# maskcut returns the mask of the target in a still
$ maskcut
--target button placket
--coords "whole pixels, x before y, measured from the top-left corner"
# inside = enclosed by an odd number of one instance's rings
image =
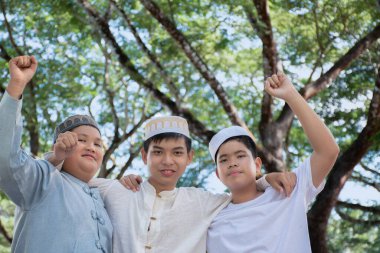
[[[97,240],[96,239],[95,244],[98,249],[102,249],[102,246],[99,240]]]

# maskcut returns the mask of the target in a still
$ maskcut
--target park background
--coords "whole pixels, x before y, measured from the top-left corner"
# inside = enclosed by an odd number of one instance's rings
[[[188,120],[197,156],[178,185],[202,187],[215,192],[225,191],[214,175],[214,166],[207,150],[207,143],[216,131],[229,125],[240,125],[249,128],[256,139],[264,165],[263,172],[291,170],[311,153],[311,149],[297,119],[286,104],[269,96],[263,90],[264,78],[278,71],[284,71],[311,106],[323,119],[336,138],[341,151],[337,161],[328,178],[324,189],[311,206],[308,215],[310,235],[313,252],[380,252],[380,197],[380,3],[376,0],[189,0],[185,1],[177,0],[50,0],[1,0],[0,28],[0,98],[4,93],[9,77],[7,62],[16,55],[35,55],[39,62],[38,71],[25,92],[23,108],[24,122],[23,147],[32,154],[39,157],[51,148],[54,127],[65,117],[74,113],[89,113],[98,121],[104,134],[105,156],[98,177],[118,178],[127,173],[147,174],[139,155],[142,142],[142,127],[149,118],[161,115],[180,115]],[[0,252],[10,252],[12,237],[14,206],[0,191]]]

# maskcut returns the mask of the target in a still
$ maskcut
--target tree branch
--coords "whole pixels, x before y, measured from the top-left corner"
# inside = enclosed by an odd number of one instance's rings
[[[117,42],[110,30],[108,24],[99,15],[92,7],[87,0],[78,0],[78,1],[93,20],[95,24],[97,29],[101,34],[105,40],[109,43],[117,56],[120,63],[133,80],[146,89],[151,92],[153,96],[169,109],[173,114],[181,116],[187,119],[189,127],[193,134],[197,135],[203,142],[207,143],[211,139],[214,134],[214,132],[207,129],[204,124],[194,117],[194,116],[188,109],[180,107],[168,97],[154,86],[154,85],[151,81],[144,78],[138,71],[129,58],[124,52],[120,46]]]
[[[306,100],[314,96],[323,89],[334,80],[338,76],[340,72],[346,68],[356,59],[367,49],[380,37],[380,23],[374,29],[361,39],[344,55],[324,74],[318,79],[312,83],[307,85],[303,90],[302,93]]]
[[[10,25],[7,19],[6,12],[5,1],[3,0],[1,0],[1,8],[4,19],[5,25],[7,29],[9,37],[9,39],[12,45],[16,51],[18,55],[24,55],[24,54],[19,48],[16,44],[12,34],[12,30]]]
[[[11,244],[13,239],[6,230],[0,219],[0,233],[2,234],[9,244]]]
[[[373,145],[375,141],[374,136],[380,133],[380,71],[378,71],[374,89],[373,90],[373,95],[367,115],[368,114],[367,123],[354,142],[350,146],[338,159],[329,175],[324,189],[317,197],[312,207],[308,213],[308,220],[311,242],[320,242],[324,245],[327,245],[326,238],[328,220],[333,209],[337,201],[339,195],[344,185],[350,176],[354,168],[360,161],[367,152],[369,148]],[[317,248],[322,244],[312,244],[312,250],[316,252],[323,252],[324,249]]]
[[[335,210],[341,218],[352,223],[364,225],[369,226],[367,225],[372,226],[380,224],[380,220],[366,220],[358,219],[354,218],[349,215],[345,213],[341,210],[339,208],[335,208]]]
[[[273,35],[271,20],[270,18],[268,4],[266,0],[252,0],[257,12],[258,20],[255,16],[253,12],[250,8],[246,7],[244,8],[247,18],[249,22],[252,27],[257,33],[262,42],[263,47],[262,51],[263,57],[263,63],[264,77],[268,77],[275,73],[279,70],[282,70],[282,66],[279,61],[276,46]],[[271,108],[273,101],[272,97],[265,91],[263,96],[261,112],[260,127],[262,130],[265,129],[266,125],[270,123],[272,119],[272,113]]]
[[[236,109],[233,104],[229,101],[228,96],[223,87],[220,83],[216,78],[207,65],[195,49],[191,45],[182,32],[177,29],[175,25],[163,12],[156,3],[150,0],[139,0],[151,14],[167,31],[182,49],[185,54],[194,66],[208,83],[215,93],[220,101],[223,107],[229,118],[233,124],[239,125],[248,129],[244,121],[239,117]]]
[[[353,173],[356,171],[354,171],[351,176],[351,179],[353,179],[366,185],[370,186],[374,188],[378,191],[380,192],[380,183],[375,182],[370,180],[369,178],[362,176],[358,173]]]
[[[364,170],[365,170],[374,174],[379,177],[380,177],[380,173],[372,169],[366,165],[362,162],[360,162],[360,164]]]
[[[300,92],[306,100],[307,100],[314,96],[327,87],[332,81],[336,79],[338,75],[354,61],[380,37],[380,23],[374,29],[361,39],[338,60],[326,73],[322,74],[320,78],[313,82],[305,86]],[[275,121],[286,128],[290,128],[294,117],[294,114],[290,108],[287,104],[285,104],[278,119]]]
[[[116,178],[119,179],[120,179],[128,168],[129,168],[133,161],[135,157],[139,154],[142,147],[142,143],[135,151],[131,152],[130,151],[130,155],[127,161],[123,167],[121,169],[119,173]]]
[[[179,104],[182,100],[180,96],[179,92],[172,79],[159,61],[157,56],[147,48],[147,47],[141,38],[137,31],[137,30],[132,23],[126,12],[113,0],[109,0],[112,5],[119,11],[123,18],[126,22],[128,26],[136,40],[137,43],[143,52],[147,55],[150,60],[156,67],[163,78],[167,83],[168,87],[170,91],[174,96],[176,100],[177,104]]]
[[[360,210],[364,212],[368,212],[372,213],[376,215],[380,215],[380,206],[363,206],[359,204],[355,204],[342,201],[337,201],[336,206],[338,207],[342,207],[351,209]]]
[[[1,42],[0,45],[0,57],[7,61],[8,62],[10,61],[12,57],[9,55],[4,46]]]

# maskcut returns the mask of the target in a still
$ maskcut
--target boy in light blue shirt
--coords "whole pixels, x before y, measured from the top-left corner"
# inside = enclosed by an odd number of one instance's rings
[[[89,187],[88,182],[96,173],[103,159],[103,153],[100,132],[96,123],[91,117],[84,115],[76,115],[68,118],[56,128],[54,139],[55,147],[63,147],[73,142],[78,143],[65,153],[56,154],[65,158],[62,171],[58,171],[49,162],[42,160],[36,160],[20,148],[22,131],[21,109],[22,105],[22,96],[24,89],[35,73],[37,68],[37,60],[32,56],[19,56],[9,61],[9,66],[11,78],[5,93],[2,98],[0,104],[0,188],[16,205],[14,236],[12,246],[12,252],[21,253],[67,253],[71,252],[86,253],[112,253],[112,226],[97,188]]]

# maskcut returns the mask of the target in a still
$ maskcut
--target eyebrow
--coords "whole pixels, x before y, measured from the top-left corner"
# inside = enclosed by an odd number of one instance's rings
[[[243,150],[239,150],[235,152],[232,154],[236,154],[234,155],[241,153],[245,153],[246,155],[247,152]],[[223,154],[219,156],[219,160],[220,159],[227,156],[227,154]]]
[[[185,148],[181,146],[177,147],[174,147],[173,150],[184,150]],[[156,149],[164,150],[162,149],[165,149],[159,146],[155,146],[155,145],[151,148]]]
[[[88,138],[90,136],[88,134],[82,133],[78,133],[78,137],[81,136]],[[101,138],[96,137],[95,140],[96,141],[102,141]]]

